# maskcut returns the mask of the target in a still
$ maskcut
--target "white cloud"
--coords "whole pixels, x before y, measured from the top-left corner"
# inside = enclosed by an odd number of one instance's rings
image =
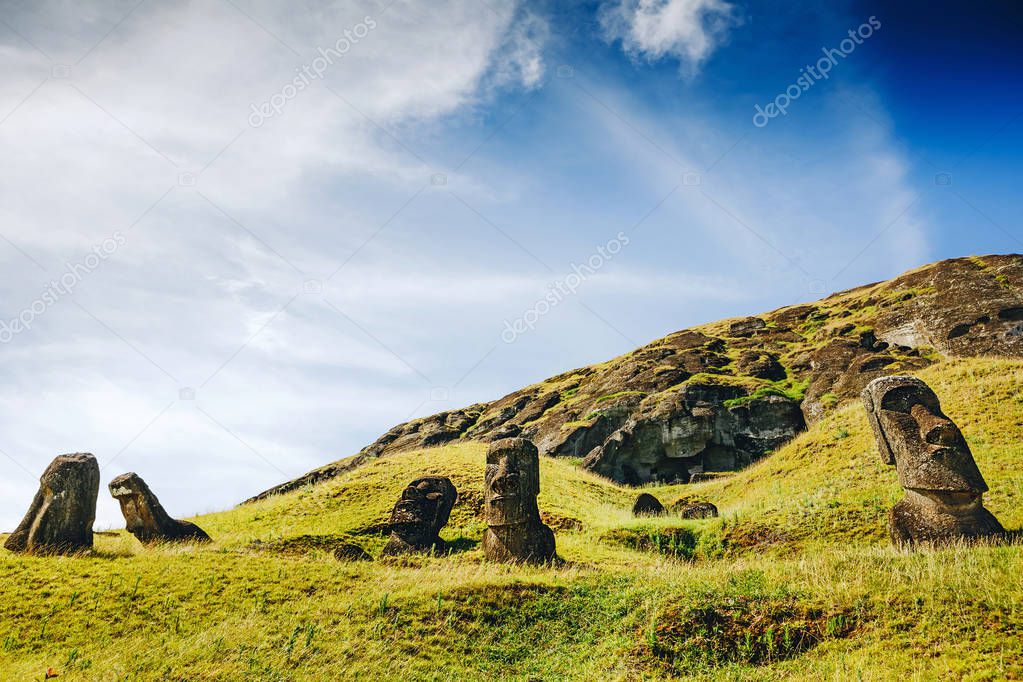
[[[727,38],[728,31],[740,21],[733,5],[723,0],[613,0],[602,7],[601,23],[609,39],[621,41],[623,48],[628,54],[653,61],[666,57],[673,57],[679,61],[684,71],[693,74],[701,65]]]
[[[501,53],[497,60],[494,77],[495,85],[502,86],[512,83],[520,83],[527,88],[534,88],[539,85],[545,71],[543,48],[549,37],[549,26],[543,18],[533,12],[523,11],[513,21]]]
[[[177,513],[224,506],[330,459],[351,454],[420,405],[429,388],[409,365],[435,371],[442,359],[406,341],[409,309],[451,308],[450,300],[411,297],[422,288],[398,285],[424,244],[432,241],[419,210],[437,199],[421,198],[396,219],[395,212],[438,170],[423,162],[445,119],[483,106],[502,89],[534,88],[542,77],[546,25],[514,3],[481,3],[476,0],[405,1],[391,5],[347,3],[301,11],[271,2],[212,2],[136,3],[70,3],[56,0],[5,13],[4,19],[32,44],[1,26],[0,143],[0,235],[0,259],[6,274],[0,281],[1,319],[10,320],[60,274],[66,261],[78,262],[114,230],[126,233],[125,245],[1,350],[6,360],[0,397],[0,447],[36,475],[62,451],[92,450],[103,462],[125,447],[110,476],[132,466],[153,473],[152,486]],[[370,15],[376,26],[261,128],[249,127],[250,108],[280,91],[299,70]],[[282,312],[307,279],[323,279],[356,252],[360,256],[332,280],[328,291],[353,320],[346,320],[316,297],[303,295]],[[0,505],[0,529],[14,525],[34,491],[30,476],[14,471],[25,480]],[[387,223],[378,244],[403,229],[413,230],[400,244],[409,259],[380,257],[367,242]],[[149,424],[185,385],[198,388],[197,403],[238,436],[234,438],[184,400]],[[442,278],[472,289],[475,269],[452,257]],[[358,264],[369,257],[381,291],[363,285]],[[117,510],[101,495],[100,524],[118,522]],[[481,185],[452,173],[461,193],[471,198]],[[54,64],[71,64],[69,77],[47,79]],[[197,175],[196,187],[178,184],[183,171]],[[447,210],[475,219],[448,199]],[[272,461],[277,470],[252,454],[255,449]]]

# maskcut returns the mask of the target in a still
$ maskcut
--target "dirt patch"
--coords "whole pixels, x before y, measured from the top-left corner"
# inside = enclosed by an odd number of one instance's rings
[[[581,520],[575,518],[544,511],[540,514],[542,522],[556,532],[566,532],[581,531],[584,526]]]
[[[755,523],[743,523],[725,530],[723,545],[727,550],[743,551],[771,547],[789,547],[794,540],[790,534],[777,528]]]
[[[716,667],[733,663],[760,665],[792,658],[827,640],[847,637],[856,629],[859,619],[854,609],[806,605],[799,603],[795,597],[780,597],[737,595],[719,595],[713,600],[676,600],[664,606],[653,623],[640,631],[639,654],[676,673],[683,674],[691,672],[694,667]]]
[[[349,536],[333,535],[316,536],[312,535],[303,535],[264,542],[257,540],[249,544],[246,548],[253,551],[270,553],[288,556],[298,556],[305,555],[318,551],[331,553],[343,560],[361,560],[367,557],[364,549],[358,543],[354,543]]]

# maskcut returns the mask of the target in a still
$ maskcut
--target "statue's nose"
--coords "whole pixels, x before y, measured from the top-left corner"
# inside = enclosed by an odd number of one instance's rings
[[[959,444],[961,436],[959,431],[955,424],[937,410],[933,410],[922,404],[913,405],[911,413],[917,422],[923,440],[928,444],[940,446],[953,446]]]
[[[507,472],[495,479],[493,484],[495,489],[501,494],[514,490],[518,485],[518,481],[519,477],[517,473],[511,472]]]
[[[959,434],[958,430],[952,422],[947,420],[935,420],[926,426],[924,435],[926,442],[933,445],[948,446],[952,446],[958,444]]]

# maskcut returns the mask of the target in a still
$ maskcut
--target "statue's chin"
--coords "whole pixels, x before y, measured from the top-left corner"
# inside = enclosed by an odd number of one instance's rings
[[[915,489],[907,489],[907,493],[913,493],[933,502],[956,511],[970,511],[982,505],[982,494],[974,491],[958,491]]]
[[[497,501],[492,501],[489,508],[488,521],[489,525],[512,525],[529,522],[531,518],[521,515],[521,506],[517,498],[504,498]]]

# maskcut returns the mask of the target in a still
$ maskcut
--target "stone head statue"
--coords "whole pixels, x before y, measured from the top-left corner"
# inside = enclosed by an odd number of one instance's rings
[[[205,542],[211,539],[201,528],[190,522],[171,518],[157,498],[142,478],[132,471],[117,477],[107,485],[111,495],[118,501],[126,522],[126,529],[144,544],[152,544],[160,542],[185,541]]]
[[[974,537],[1004,532],[997,520],[982,506],[982,498],[988,487],[959,428],[943,413],[936,395],[922,380],[909,376],[888,376],[873,380],[861,393],[882,459],[897,469],[900,484],[908,494],[893,510],[891,521],[893,537],[897,542],[919,540],[943,540],[955,537]]]
[[[40,486],[23,520],[4,543],[10,551],[36,553],[72,553],[91,549],[93,545],[93,530],[99,485],[100,471],[96,458],[90,453],[76,453],[57,456],[40,477]]]
[[[487,452],[485,476],[485,505],[488,527],[483,540],[484,552],[487,558],[496,561],[520,561],[538,563],[556,559],[554,535],[550,528],[542,523],[537,504],[537,497],[540,491],[539,454],[534,444],[522,438],[509,438],[493,442]]]
[[[887,464],[896,465],[901,486],[908,489],[946,493],[978,494],[987,491],[988,487],[959,428],[942,412],[937,395],[922,381],[912,376],[888,376],[873,380],[863,392],[863,398],[882,457]]]
[[[452,509],[457,499],[457,491],[450,479],[443,477],[424,477],[412,481],[403,491],[401,497],[392,510],[389,524],[391,532],[390,540],[384,550],[384,555],[393,555],[406,553],[417,553],[443,549],[444,544],[439,535],[439,531],[447,524]]]
[[[539,469],[539,456],[536,448],[529,440],[512,438],[497,441],[488,449],[485,476],[485,501],[488,524],[494,526],[521,524],[540,518],[536,500],[540,490]]]

